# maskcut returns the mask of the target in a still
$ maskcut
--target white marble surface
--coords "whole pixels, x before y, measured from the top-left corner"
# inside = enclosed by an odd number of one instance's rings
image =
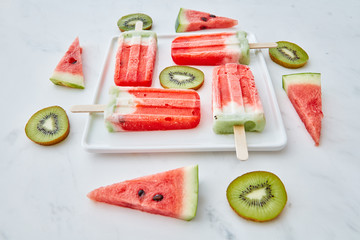
[[[334,1],[264,0],[258,1],[222,0],[192,1],[188,0],[168,1],[155,0],[151,1],[89,1],[1,0],[0,5],[0,38],[1,106],[0,215],[0,239],[6,240],[25,239],[246,239],[360,239],[360,194],[358,190],[360,179],[359,128],[360,78],[359,57],[360,27],[360,3],[355,0]],[[154,18],[154,31],[160,33],[174,33],[174,21],[180,7],[201,10],[238,19],[242,29],[255,33],[259,42],[286,40],[296,42],[310,53],[310,62],[304,67],[297,70],[287,69],[274,64],[264,52],[288,136],[288,144],[283,150],[276,152],[251,152],[249,160],[245,162],[237,161],[234,152],[174,153],[95,154],[84,151],[80,145],[86,116],[70,114],[71,132],[67,139],[60,144],[49,147],[39,146],[28,140],[24,132],[25,124],[31,115],[41,108],[53,105],[59,105],[68,110],[71,105],[89,102],[93,97],[110,38],[119,33],[116,24],[119,17],[128,13],[145,12]],[[183,166],[191,164],[199,164],[200,189],[198,211],[195,219],[189,222],[92,202],[85,196],[93,188],[118,181]],[[239,218],[229,207],[225,193],[228,184],[237,176],[253,170],[266,170],[277,174],[284,182],[288,195],[288,203],[279,218],[267,223],[256,223]],[[305,71],[322,72],[323,110],[325,115],[320,146],[316,148],[281,88],[281,75]],[[86,90],[69,89],[53,85],[48,79],[56,64],[75,36],[79,36],[84,52],[84,71],[86,82]]]

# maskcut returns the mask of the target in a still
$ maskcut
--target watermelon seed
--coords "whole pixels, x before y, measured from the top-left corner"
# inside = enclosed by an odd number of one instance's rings
[[[202,30],[207,28],[207,27],[203,25],[199,27],[201,28],[199,29],[203,29]]]
[[[201,17],[201,20],[206,22],[207,21],[209,20],[205,17]]]
[[[153,200],[156,201],[161,201],[163,199],[163,195],[159,194],[157,194],[153,196]]]
[[[141,189],[138,191],[138,196],[141,197],[145,195],[145,191]]]
[[[216,16],[212,14],[210,14],[209,17],[216,18]]]
[[[77,60],[71,57],[69,60],[69,63],[74,64],[78,61]]]

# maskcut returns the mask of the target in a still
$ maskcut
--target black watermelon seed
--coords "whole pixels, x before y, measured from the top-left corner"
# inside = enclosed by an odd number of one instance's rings
[[[212,14],[210,14],[209,17],[216,18],[216,16]]]
[[[141,197],[144,195],[145,195],[145,191],[141,189],[138,191],[138,196]]]
[[[69,63],[74,64],[78,61],[74,58],[72,56],[69,60]]]
[[[155,194],[157,195],[154,195],[152,199],[155,201],[161,201],[163,199],[163,195],[159,194]]]
[[[201,20],[206,22],[207,21],[209,20],[205,17],[201,17]]]

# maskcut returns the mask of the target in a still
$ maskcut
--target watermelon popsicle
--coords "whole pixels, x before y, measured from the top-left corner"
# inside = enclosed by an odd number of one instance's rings
[[[253,74],[248,66],[234,63],[230,63],[219,66],[216,66],[213,71],[212,99],[213,101],[213,129],[216,134],[227,134],[234,133],[236,131],[245,132],[242,130],[261,132],[265,126],[265,118],[263,108],[256,88]],[[243,142],[241,147],[246,147],[246,139],[242,139]],[[236,132],[235,136],[235,140],[239,137],[239,133]],[[237,150],[238,152],[238,147],[236,144]]]
[[[109,132],[132,131],[174,130],[179,129],[189,129],[194,128],[200,123],[200,98],[198,93],[193,90],[165,89],[146,87],[126,87],[112,86],[109,91],[110,95],[110,99],[107,105],[76,105],[71,108],[71,112],[104,112],[105,124]]]
[[[105,110],[105,119],[106,125],[109,131],[137,131],[160,130],[190,129],[195,127],[199,124],[200,118],[200,98],[197,92],[192,90],[156,89],[158,88],[128,88],[112,87],[110,90],[110,101]]]
[[[171,51],[171,55],[174,62],[179,65],[208,65],[213,66],[228,63],[250,64],[250,49],[276,47],[277,43],[249,43],[247,37],[247,33],[243,31],[238,31],[236,32],[227,32],[196,35],[180,36],[175,38],[172,42]]]
[[[147,87],[151,86],[154,66],[156,57],[157,45],[157,36],[155,32],[142,30],[143,21],[136,21],[135,30],[123,32],[119,37],[116,57],[114,81],[117,86],[142,86]]]

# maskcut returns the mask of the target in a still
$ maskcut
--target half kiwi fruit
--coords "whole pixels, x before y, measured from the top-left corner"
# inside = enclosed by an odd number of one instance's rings
[[[227,189],[227,198],[231,207],[237,214],[246,219],[261,222],[272,220],[280,214],[285,206],[287,201],[287,196],[285,188],[282,182],[275,174],[264,171],[256,171],[247,173],[237,178],[231,182]]]
[[[26,124],[25,131],[28,138],[34,142],[41,145],[52,145],[62,141],[68,136],[70,129],[69,120],[67,115],[64,109],[58,106],[52,106],[40,110],[33,114]]]
[[[301,47],[294,43],[285,41],[279,41],[277,42],[278,46],[275,48],[269,48],[269,54],[271,59],[276,63],[282,66],[289,68],[299,68],[303,66],[307,63],[309,57],[305,50],[304,51]]]
[[[122,17],[118,20],[117,25],[121,32],[132,30],[136,29],[135,28],[135,25],[137,21],[142,21],[143,23],[143,30],[147,30],[151,29],[152,25],[152,21],[153,22],[151,17],[145,14],[141,13],[133,13],[135,14],[130,14]]]
[[[164,88],[177,89],[192,89],[196,90],[198,89],[203,85],[204,81],[204,73],[200,70],[199,69],[187,66],[181,66],[175,65],[177,66],[171,66],[166,68],[162,70],[159,76],[160,82],[160,83]]]

